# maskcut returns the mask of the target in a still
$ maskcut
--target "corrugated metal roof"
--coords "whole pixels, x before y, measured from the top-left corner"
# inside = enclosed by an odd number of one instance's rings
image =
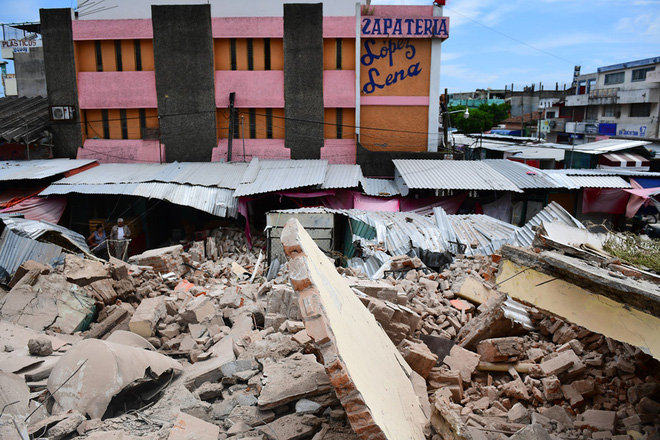
[[[327,160],[261,160],[256,162],[254,158],[236,190],[235,197],[261,194],[290,189],[321,185],[325,182],[328,164]]]
[[[19,266],[26,261],[31,260],[46,264],[50,264],[62,254],[62,248],[56,245],[49,243],[43,243],[20,235],[8,228],[5,228],[0,237],[0,267],[6,271],[12,277]]]
[[[385,196],[383,197],[400,195],[400,192],[396,185],[395,181],[390,179],[386,179],[368,178],[364,177],[361,182],[363,191],[366,195],[373,196]]]
[[[409,189],[438,189],[461,190],[488,190],[522,192],[514,183],[481,161],[426,160],[393,160],[396,169]]]
[[[516,153],[512,157],[523,159],[532,160],[554,159],[556,161],[563,161],[565,158],[565,151],[553,148],[541,148],[527,147]]]
[[[221,217],[238,217],[238,202],[234,195],[234,191],[230,189],[205,186],[170,183],[148,182],[146,183],[109,184],[82,184],[72,185],[56,183],[45,189],[40,195],[52,195],[57,194],[61,195],[73,193],[86,194],[118,194],[165,200],[178,205],[187,206]]]
[[[362,178],[362,173],[360,165],[332,164],[328,164],[325,180],[322,186],[324,189],[347,188],[357,188]]]
[[[60,180],[57,184],[77,185],[86,184],[108,184],[141,183],[154,182],[184,184],[235,189],[238,185],[243,174],[248,167],[247,163],[228,163],[218,162],[196,163],[181,163],[175,162],[170,164],[154,164],[150,163],[140,164],[103,164],[70,177]]]
[[[482,161],[515,184],[518,188],[525,189],[552,188],[562,187],[557,182],[547,176],[542,170],[517,162],[506,159],[492,159]]]
[[[32,143],[40,138],[50,123],[47,98],[43,97],[35,97],[31,98],[21,97],[6,97],[0,99],[0,139],[10,142]]]
[[[447,215],[448,219],[460,242],[465,245],[464,255],[489,255],[495,252],[505,244],[515,242],[515,233],[519,228],[513,225],[485,215]],[[471,245],[474,243],[478,244],[474,249]]]
[[[520,246],[531,246],[535,235],[535,230],[543,222],[548,223],[558,221],[581,229],[586,229],[578,220],[571,215],[560,205],[555,202],[551,202],[545,207],[522,227],[515,232],[517,244]]]
[[[82,252],[90,252],[85,237],[78,233],[62,226],[44,221],[31,220],[17,217],[3,217],[0,218],[7,228],[12,230],[17,234],[33,240],[37,240],[44,235],[50,232],[54,232],[67,240]]]
[[[570,175],[588,175],[611,176],[641,177],[660,177],[660,172],[641,171],[637,171],[620,168],[621,169],[566,169],[544,170],[547,173]]]
[[[567,145],[568,149],[573,149],[582,153],[595,154],[600,154],[634,148],[650,144],[651,142],[642,140],[610,139],[612,138],[573,146]]]
[[[565,176],[568,180],[572,182],[575,187],[580,188],[631,188],[631,185],[622,178],[618,176]]]
[[[21,180],[36,180],[43,179],[59,175],[95,163],[95,160],[48,159],[43,160],[17,161],[4,161],[0,162],[0,181]]]

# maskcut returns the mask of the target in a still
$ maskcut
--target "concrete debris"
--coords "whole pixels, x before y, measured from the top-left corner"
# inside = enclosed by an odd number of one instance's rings
[[[14,273],[9,292],[0,292],[0,406],[6,406],[0,421],[1,438],[18,438],[14,420],[25,435],[46,438],[81,438],[111,440],[286,438],[339,440],[402,438],[500,440],[506,439],[651,440],[660,436],[660,370],[657,358],[660,328],[654,290],[646,284],[657,278],[581,247],[573,240],[556,240],[559,233],[550,227],[536,246],[553,246],[563,252],[506,246],[493,256],[460,256],[436,273],[411,256],[393,256],[381,279],[372,279],[356,267],[338,268],[323,255],[316,252],[300,230],[283,238],[292,261],[268,270],[258,259],[263,242],[257,239],[251,252],[241,231],[222,227],[207,234],[186,251],[182,245],[148,251],[126,263],[115,260],[105,264],[69,255],[55,268],[28,260]]]

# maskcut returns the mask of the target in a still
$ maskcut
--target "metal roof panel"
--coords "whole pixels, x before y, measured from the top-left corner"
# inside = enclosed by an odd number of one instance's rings
[[[290,189],[321,185],[325,182],[328,164],[327,160],[260,160],[256,166],[254,160],[245,174],[251,173],[251,170],[258,166],[258,172],[251,174],[251,178],[249,182],[244,178],[236,190],[235,197],[247,196],[257,194],[261,194]]]
[[[343,188],[355,188],[359,186],[360,181],[362,178],[362,173],[360,165],[332,164],[328,164],[326,176],[322,188],[326,189]]]
[[[400,160],[393,160],[395,167],[408,187],[412,189],[437,189],[460,190],[488,190],[522,192],[514,183],[481,161],[426,160]]]
[[[59,175],[95,163],[95,160],[50,159],[42,160],[16,161],[4,161],[0,162],[0,181],[21,180],[39,180]]]
[[[490,159],[482,161],[486,164],[515,184],[518,188],[525,189],[554,188],[561,187],[558,183],[546,175],[543,170],[538,169],[524,164],[506,159]]]

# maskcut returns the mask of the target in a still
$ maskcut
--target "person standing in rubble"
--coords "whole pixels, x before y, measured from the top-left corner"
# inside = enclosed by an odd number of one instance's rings
[[[107,259],[107,247],[106,234],[102,224],[97,224],[94,232],[90,236],[87,241],[93,254],[98,257]]]
[[[131,232],[128,226],[124,224],[123,218],[118,218],[117,224],[112,227],[110,237],[114,245],[111,249],[113,256],[121,260],[123,260],[125,256],[126,250],[131,237]]]

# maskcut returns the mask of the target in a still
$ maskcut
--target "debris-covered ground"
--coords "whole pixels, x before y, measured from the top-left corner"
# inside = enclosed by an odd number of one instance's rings
[[[152,250],[131,259],[128,264],[114,260],[105,264],[68,255],[63,265],[53,268],[33,262],[24,263],[11,281],[11,290],[0,295],[0,439],[24,438],[121,440],[134,439],[284,439],[345,440],[361,438],[384,438],[356,428],[354,408],[345,407],[346,384],[338,385],[334,371],[327,372],[328,352],[299,303],[300,282],[285,263],[271,281],[266,281],[266,264],[258,253],[265,243],[257,241],[250,252],[239,230],[217,230],[204,242],[195,243],[186,253],[181,246]],[[560,317],[514,301],[500,292],[496,279],[503,257],[498,254],[457,259],[439,274],[425,268],[419,259],[399,255],[391,260],[392,277],[374,281],[352,268],[336,269],[363,305],[369,310],[408,365],[425,380],[426,390],[414,386],[429,424],[421,429],[431,439],[660,439],[660,372],[657,361],[643,350],[579,326]],[[377,376],[386,366],[367,362],[363,367]],[[349,386],[361,393],[358,381]],[[345,357],[337,344],[338,358]]]

